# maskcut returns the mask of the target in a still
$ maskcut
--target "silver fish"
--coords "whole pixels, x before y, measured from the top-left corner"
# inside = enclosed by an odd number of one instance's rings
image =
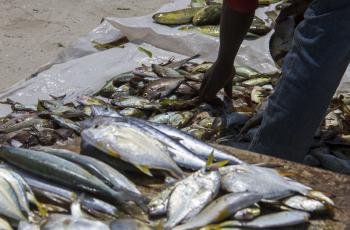
[[[19,221],[24,221],[29,220],[24,215],[21,210],[21,208],[19,204],[14,190],[6,179],[0,176],[0,214],[9,218]]]
[[[1,128],[0,130],[0,134],[2,133],[6,134],[12,132],[27,128],[36,127],[34,126],[50,128],[52,127],[52,124],[48,121],[44,119],[30,117],[21,122],[17,123],[5,128]]]
[[[233,193],[227,194],[217,199],[210,204],[201,212],[197,216],[190,220],[186,223],[173,228],[173,230],[182,230],[198,228],[209,224],[215,222],[224,220],[240,209],[247,207],[261,200],[262,196],[256,193],[251,193]]]
[[[216,229],[228,229],[231,227],[258,228],[260,228],[267,229],[277,227],[284,227],[291,226],[304,223],[308,221],[310,217],[310,214],[306,212],[298,211],[285,211],[281,212],[265,215],[257,218],[251,221],[229,221],[219,224]],[[202,230],[207,229],[212,229],[210,228],[205,228]]]
[[[143,207],[145,200],[140,200],[140,196],[134,197],[132,194],[114,190],[105,184],[100,180],[78,165],[76,164],[61,158],[47,153],[32,150],[17,148],[6,146],[0,146],[0,157],[10,163],[20,168],[31,172],[34,174],[62,184],[94,193],[110,199],[118,204],[122,205],[129,201],[133,201],[142,207]]]
[[[200,213],[203,208],[215,198],[219,191],[220,187],[220,175],[218,171],[206,172],[203,170],[199,170],[185,179],[180,183],[176,184],[175,188],[171,194],[168,205],[168,219],[164,226],[167,229],[171,229],[179,223],[190,219]]]
[[[306,197],[304,196],[296,195],[291,197],[290,197],[282,201],[283,205],[284,205],[290,208],[302,211],[311,212],[323,212],[327,210],[327,208],[325,204],[320,201]]]
[[[113,221],[110,225],[110,229],[113,230],[151,230],[153,229],[148,226],[148,225],[140,221],[133,219],[120,219]]]
[[[288,180],[284,177],[278,174],[275,170],[261,167],[253,165],[236,165],[220,168],[219,170],[221,174],[221,183],[222,189],[228,192],[254,192],[262,195],[264,199],[271,199],[273,200],[285,197],[297,193],[304,194],[308,194],[311,190],[310,188],[292,180]]]
[[[238,211],[233,215],[233,219],[240,220],[251,220],[255,218],[260,215],[261,211],[260,207],[257,205],[256,205],[242,209]]]
[[[150,216],[160,216],[165,215],[167,211],[168,203],[170,195],[174,189],[175,187],[176,186],[171,186],[166,188],[158,194],[153,198],[152,199],[148,205],[149,213]]]
[[[190,111],[179,112],[177,111],[175,112],[168,112],[160,114],[158,114],[150,118],[149,121],[158,123],[171,125],[173,127],[178,128],[182,128],[187,125],[194,116],[194,113]]]
[[[147,99],[141,97],[133,96],[122,96],[120,97],[112,100],[112,104],[117,107],[122,108],[133,108],[149,110],[156,110],[160,107],[157,104],[153,103]]]
[[[54,214],[49,217],[47,221],[41,229],[44,230],[63,230],[61,229],[68,230],[84,230],[88,229],[95,230],[108,230],[110,229],[108,225],[100,221],[88,219],[87,218],[70,216],[71,215],[55,214]]]
[[[113,168],[105,163],[88,156],[81,155],[67,150],[61,149],[55,149],[47,147],[36,147],[35,150],[46,152],[57,156],[63,158],[67,160],[75,163],[86,169],[88,171],[95,176],[99,178],[112,188],[117,191],[121,190],[131,192],[142,196],[141,192],[136,188],[136,185],[123,175]]]
[[[55,123],[57,123],[60,127],[65,128],[71,129],[75,131],[75,132],[79,134],[81,131],[81,130],[80,126],[76,123],[68,119],[66,119],[62,117],[55,115],[51,115],[51,117]]]
[[[179,72],[172,68],[166,67],[168,66],[163,66],[155,64],[152,64],[152,68],[155,73],[159,76],[165,78],[165,77],[174,78],[182,78],[183,76],[183,75],[179,73]]]
[[[178,177],[182,177],[183,173],[170,156],[170,154],[166,146],[158,140],[146,134],[144,130],[138,126],[130,123],[113,121],[109,124],[99,126],[86,129],[81,134],[84,141],[109,155],[120,159],[133,165],[148,175],[152,175],[149,170],[150,168],[166,170]]]
[[[0,217],[0,229],[3,230],[12,230],[12,228],[8,222],[4,219]]]
[[[173,158],[176,163],[183,167],[190,169],[196,170],[201,168],[205,166],[205,161],[202,160],[196,156],[190,151],[181,144],[176,141],[163,133],[157,129],[153,128],[153,127],[137,121],[138,120],[133,120],[130,122],[138,126],[144,130],[145,134],[146,134],[156,139],[160,142],[164,144],[167,148],[169,152],[171,157]]]

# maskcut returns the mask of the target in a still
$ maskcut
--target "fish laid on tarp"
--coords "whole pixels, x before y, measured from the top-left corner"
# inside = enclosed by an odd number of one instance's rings
[[[111,121],[109,124],[104,124],[97,127],[86,129],[81,134],[84,141],[109,155],[123,160],[133,165],[148,175],[152,175],[149,169],[159,169],[167,171],[180,178],[183,174],[182,170],[179,168],[171,157],[166,145],[165,145],[156,139],[145,134],[143,129],[131,123]]]
[[[222,176],[221,179],[221,183],[222,189],[228,192],[254,192],[262,195],[264,199],[277,199],[289,196],[296,193],[307,195],[312,189],[295,181],[288,180],[284,177],[278,174],[275,170],[267,168],[257,166],[253,165],[234,165],[221,168],[219,170]]]
[[[171,94],[183,83],[184,79],[182,78],[164,78],[157,80],[150,83],[146,85],[142,92],[141,91],[142,96],[150,100],[159,99],[169,96]]]
[[[147,99],[142,97],[132,96],[122,96],[112,100],[112,105],[113,105],[119,108],[130,108],[128,107],[134,108],[148,110],[156,110],[160,107],[157,104],[153,103]]]
[[[59,149],[55,149],[47,147],[38,147],[34,149],[41,151],[56,155],[56,156],[60,157],[77,164],[84,168],[88,171],[95,176],[99,178],[112,188],[117,191],[122,190],[137,194],[142,195],[140,191],[136,187],[136,185],[123,175],[113,168],[105,163],[88,156],[81,155],[67,150]]]
[[[205,170],[199,170],[182,181],[175,185],[173,192],[171,194],[168,202],[167,221],[164,225],[165,229],[171,229],[179,223],[185,221],[189,220],[195,216],[209,203],[215,198],[219,191],[220,187],[220,173],[217,171],[206,172]]]
[[[172,25],[186,24],[192,22],[192,20],[194,16],[202,7],[194,8],[188,8],[174,11],[168,12],[157,13],[152,16],[153,20],[159,24]]]
[[[192,22],[195,26],[210,25],[215,25],[219,24],[221,15],[222,7],[221,5],[211,5],[213,6],[208,6],[201,9],[194,15]]]
[[[17,131],[22,129],[35,127],[39,127],[52,128],[53,126],[51,122],[45,119],[30,117],[21,122],[14,124],[8,127],[5,127],[0,129],[0,133],[4,133],[4,134]]]
[[[75,131],[75,132],[79,134],[81,131],[81,130],[80,126],[76,123],[68,119],[66,119],[62,117],[55,115],[51,115],[51,117],[54,123],[58,124],[60,127],[65,128],[71,129]]]
[[[113,230],[152,230],[153,228],[142,222],[134,219],[120,219],[113,221],[110,225],[110,229]]]
[[[268,229],[278,227],[280,228],[290,226],[296,225],[308,222],[310,215],[309,213],[300,211],[286,211],[282,212],[274,213],[258,217],[251,221],[227,221],[220,224],[206,227],[200,230],[210,230],[233,229],[236,227],[251,228],[255,228]]]
[[[141,118],[145,116],[145,114],[142,110],[134,108],[126,108],[124,109],[119,111],[120,115],[125,116],[137,117]]]
[[[210,204],[196,216],[190,220],[186,223],[173,228],[175,230],[180,230],[193,229],[208,225],[214,222],[223,221],[237,211],[241,209],[249,206],[261,200],[262,196],[256,193],[252,193],[246,192],[248,193],[232,193],[224,195],[215,200]]]
[[[74,198],[80,195],[70,189],[63,186],[51,183],[36,176],[28,173],[22,170],[10,166],[11,170],[13,170],[22,176],[29,185],[33,191],[39,198],[44,200],[47,202],[55,204],[62,206],[70,206],[74,202]],[[100,216],[100,213],[106,214],[110,216],[115,216],[119,213],[117,208],[103,201],[96,198],[84,195],[81,200],[81,207],[86,211],[93,215]]]
[[[163,78],[183,78],[184,76],[179,72],[173,68],[167,67],[169,66],[164,66],[156,64],[152,64],[152,70],[159,76]]]
[[[149,121],[164,124],[166,124],[176,128],[182,128],[188,124],[194,116],[194,112],[189,111],[179,112],[181,111],[177,111],[175,112],[168,112],[160,114],[158,114],[154,116],[149,118]]]
[[[119,204],[123,204],[128,201],[133,201],[142,206],[146,200],[140,200],[139,196],[136,197],[129,193],[122,191],[115,191],[100,180],[78,165],[76,164],[61,158],[44,152],[31,150],[5,146],[0,146],[0,157],[10,163],[22,169],[33,173],[34,174],[65,185],[75,188],[98,194],[109,199],[110,199]]]

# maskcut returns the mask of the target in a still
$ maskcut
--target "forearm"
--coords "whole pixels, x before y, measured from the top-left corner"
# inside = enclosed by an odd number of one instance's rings
[[[228,0],[225,0],[224,3],[220,27],[220,45],[219,52],[217,60],[217,64],[221,64],[221,68],[232,68],[234,60],[246,34],[248,31],[253,19],[255,11],[253,9],[249,12],[239,12],[238,10],[232,9]]]

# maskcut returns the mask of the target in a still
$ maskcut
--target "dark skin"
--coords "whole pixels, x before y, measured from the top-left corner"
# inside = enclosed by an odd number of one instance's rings
[[[223,87],[226,94],[229,98],[232,98],[232,82],[235,71],[233,64],[234,60],[246,34],[252,22],[254,15],[254,11],[249,13],[243,13],[231,10],[226,1],[224,1],[220,27],[220,46],[217,60],[211,68],[206,73],[200,89],[200,100],[210,103],[216,103],[216,95]]]
[[[231,99],[232,97],[232,82],[235,71],[233,66],[234,60],[246,34],[248,31],[253,19],[255,11],[244,13],[232,10],[227,3],[227,1],[224,1],[220,27],[220,46],[217,60],[213,65],[206,73],[200,89],[200,101],[216,104],[218,103],[218,99],[215,95],[222,89],[224,89],[226,96]],[[277,21],[280,21],[291,15],[302,15],[312,0],[293,0],[291,5],[282,11]]]

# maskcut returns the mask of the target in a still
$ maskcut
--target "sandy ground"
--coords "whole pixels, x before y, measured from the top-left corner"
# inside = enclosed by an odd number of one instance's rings
[[[102,18],[106,16],[126,17],[137,16],[148,14],[156,10],[163,4],[170,2],[172,0],[0,0],[0,90],[8,87],[16,82],[29,76],[37,70],[38,68],[54,58],[59,53],[61,49],[85,34],[98,25]]]

